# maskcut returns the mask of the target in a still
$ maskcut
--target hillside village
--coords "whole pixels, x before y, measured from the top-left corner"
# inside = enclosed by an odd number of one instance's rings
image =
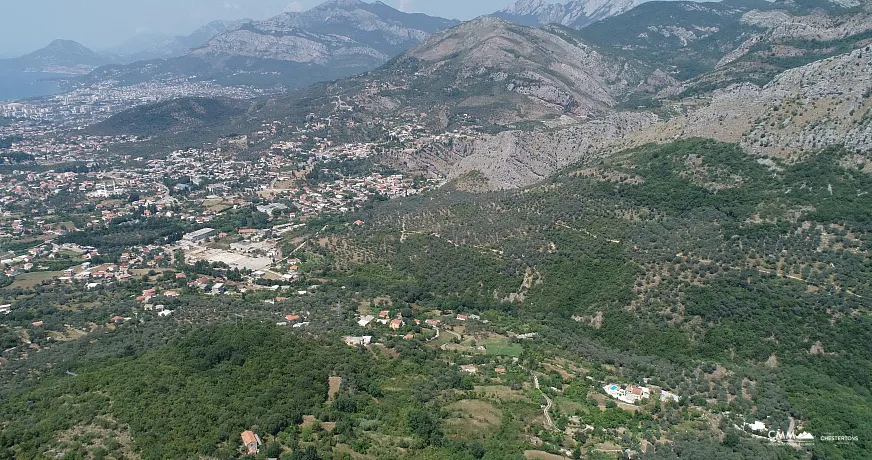
[[[220,140],[210,149],[175,150],[162,158],[125,157],[111,168],[85,168],[73,171],[40,170],[28,171],[31,165],[49,165],[72,160],[90,162],[95,165],[107,161],[100,156],[111,146],[142,140],[132,137],[75,137],[59,139],[49,134],[42,136],[37,132],[13,140],[5,150],[24,152],[29,158],[19,169],[0,172],[0,239],[29,241],[42,245],[25,255],[23,250],[2,257],[4,271],[10,277],[29,272],[40,272],[40,266],[31,263],[42,255],[53,258],[62,248],[53,240],[80,230],[96,229],[140,216],[169,219],[192,231],[241,210],[254,209],[259,215],[256,229],[237,229],[242,238],[225,250],[207,249],[192,241],[185,247],[163,245],[167,261],[176,249],[186,250],[196,260],[211,262],[238,261],[253,251],[250,240],[260,241],[267,234],[261,253],[273,253],[269,262],[231,263],[234,268],[257,272],[267,270],[267,278],[293,277],[294,273],[278,273],[268,268],[277,260],[275,238],[302,225],[306,220],[328,214],[350,212],[379,197],[386,199],[413,195],[442,185],[440,179],[408,178],[402,174],[371,172],[376,166],[370,158],[385,147],[380,143],[355,143],[336,145],[325,135],[327,123],[312,120],[291,131],[297,140],[272,142],[271,155],[260,155],[250,159],[239,159],[236,153],[254,139],[267,144],[271,137],[288,137],[278,123],[268,123],[248,136]],[[430,135],[413,121],[408,124],[399,123],[389,129],[391,138],[406,143],[431,143],[468,135],[464,132]],[[86,246],[66,249],[81,253],[82,262],[101,255],[98,249]],[[159,244],[123,248],[146,253],[158,250]],[[76,272],[77,279],[85,279],[93,272],[88,266]],[[70,279],[54,270],[54,275],[46,272],[43,279]],[[133,267],[123,266],[113,275],[125,277]],[[346,164],[352,165],[349,173],[341,173]],[[216,241],[229,235],[226,231],[217,236]],[[148,260],[151,265],[143,268],[157,268],[153,260]],[[71,204],[74,212],[65,211]],[[71,214],[79,224],[70,221]]]

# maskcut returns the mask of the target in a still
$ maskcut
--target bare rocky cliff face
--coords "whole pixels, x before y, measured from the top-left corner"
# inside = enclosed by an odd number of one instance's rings
[[[862,49],[786,71],[762,88],[752,84],[738,85],[716,92],[707,106],[681,119],[681,137],[709,137],[739,143],[747,150],[756,154],[788,157],[839,144],[856,151],[872,151],[872,45]]]
[[[647,113],[617,113],[600,119],[545,131],[526,131],[512,130],[490,135],[481,135],[449,143],[433,144],[411,151],[395,152],[385,156],[383,160],[403,169],[429,173],[437,173],[451,180],[459,179],[470,174],[478,175],[481,181],[474,186],[480,190],[497,190],[528,186],[540,181],[564,167],[582,160],[593,160],[600,157],[606,146],[634,132],[650,127],[659,121],[658,116]]]
[[[580,28],[602,19],[623,13],[649,0],[573,0],[563,3],[550,3],[543,0],[518,0],[493,15],[493,16],[523,25],[534,26],[557,24],[574,28]]]
[[[872,30],[872,14],[862,13],[847,15],[828,15],[819,11],[811,15],[794,16],[785,11],[767,11],[754,10],[742,15],[741,23],[758,28],[762,31],[750,36],[736,49],[725,55],[716,67],[721,68],[740,59],[763,43],[785,43],[772,51],[781,56],[802,56],[807,51],[790,43],[798,41],[811,41],[828,42],[840,40]]]

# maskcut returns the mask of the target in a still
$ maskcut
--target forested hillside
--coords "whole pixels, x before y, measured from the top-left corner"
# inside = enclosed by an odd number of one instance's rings
[[[837,150],[824,151],[794,165],[756,162],[733,145],[691,139],[664,146],[649,146],[630,151],[596,166],[567,169],[551,181],[517,192],[483,195],[447,191],[436,196],[392,203],[365,217],[369,229],[348,236],[356,249],[335,248],[337,263],[348,263],[354,280],[365,285],[392,286],[392,294],[473,311],[496,308],[528,321],[541,322],[549,339],[579,353],[618,365],[629,375],[648,376],[687,397],[717,405],[735,415],[748,413],[786,428],[790,418],[804,419],[818,432],[859,433],[869,429],[866,420],[872,420],[869,388],[872,360],[868,346],[872,332],[868,299],[872,296],[870,248],[870,175],[841,165],[848,154]],[[727,372],[702,378],[697,372],[707,367],[725,366]],[[825,458],[839,458],[832,446],[814,446]],[[861,458],[868,447],[855,445],[849,458]],[[364,266],[347,262],[350,258],[367,260]],[[390,267],[390,280],[379,267]]]

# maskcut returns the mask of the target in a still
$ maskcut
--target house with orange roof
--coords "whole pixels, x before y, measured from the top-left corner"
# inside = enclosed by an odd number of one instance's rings
[[[257,434],[250,430],[247,430],[241,433],[242,441],[248,452],[248,454],[256,454],[259,452],[259,448],[262,444],[261,440]]]

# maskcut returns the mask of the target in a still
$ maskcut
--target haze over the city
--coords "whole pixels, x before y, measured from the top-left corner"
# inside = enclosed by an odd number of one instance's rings
[[[213,20],[229,20],[246,18],[263,19],[288,11],[302,11],[315,6],[323,0],[152,0],[145,2],[106,0],[38,0],[33,2],[10,0],[0,7],[0,44],[0,56],[6,57],[19,55],[43,47],[56,38],[75,40],[95,50],[112,48],[139,34],[159,34],[170,35],[185,34]],[[401,10],[464,20],[492,12],[505,6],[511,0],[478,0],[474,2],[459,0],[383,0],[388,4]]]

